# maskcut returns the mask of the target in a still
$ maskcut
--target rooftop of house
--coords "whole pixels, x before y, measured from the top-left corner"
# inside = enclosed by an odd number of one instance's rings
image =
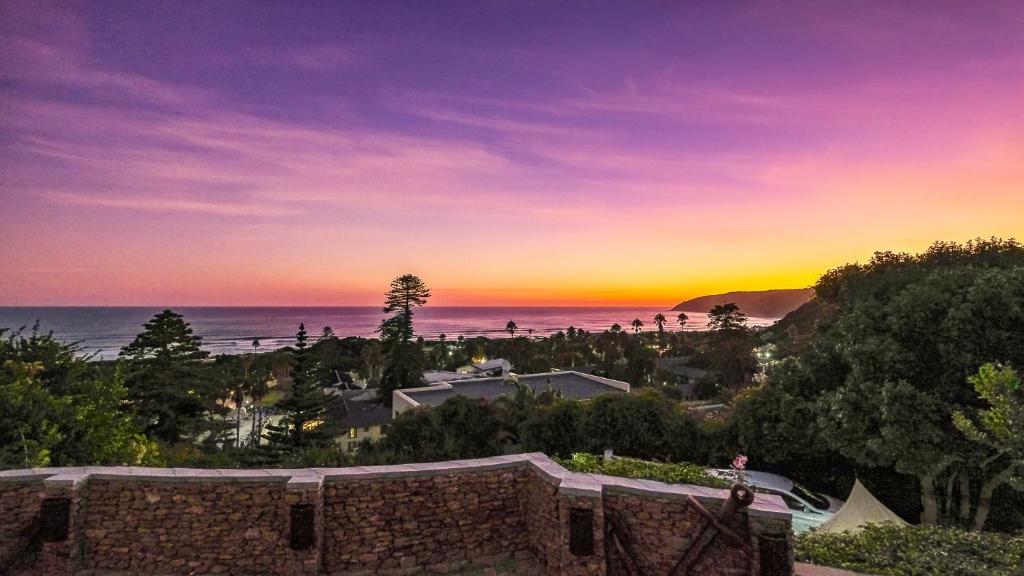
[[[392,409],[377,401],[376,389],[368,390],[345,390],[340,393],[341,398],[332,408],[329,414],[330,418],[344,428],[366,427],[376,425],[385,425],[390,423],[392,419]]]
[[[502,358],[495,358],[478,363],[474,363],[469,367],[460,368],[460,370],[466,368],[472,368],[479,372],[488,372],[494,370],[508,370],[510,367],[510,363],[506,360]]]
[[[512,393],[516,390],[516,383],[530,387],[539,394],[549,390],[557,392],[565,399],[583,400],[610,393],[629,393],[629,383],[572,371],[535,374],[519,375],[508,379],[501,377],[476,378],[446,382],[434,386],[397,390],[394,394],[403,396],[402,402],[394,402],[398,407],[437,406],[453,396],[488,399],[496,399]]]
[[[456,380],[477,378],[478,375],[471,373],[462,373],[450,371],[433,370],[423,372],[423,382],[429,385]]]
[[[666,357],[657,359],[657,366],[658,370],[668,373],[692,379],[697,379],[710,372],[704,369],[693,367],[688,365],[689,357]]]

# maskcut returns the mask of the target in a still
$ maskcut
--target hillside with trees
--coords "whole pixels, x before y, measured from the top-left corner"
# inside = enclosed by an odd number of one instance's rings
[[[686,311],[690,312],[711,310],[714,306],[730,303],[734,303],[749,316],[768,318],[780,318],[809,301],[814,295],[814,288],[802,288],[800,289],[782,289],[758,291],[737,291],[714,295],[702,296],[684,301],[673,307],[671,311]]]
[[[995,436],[967,433],[969,414],[985,414],[986,401],[972,383],[992,372],[986,365],[1024,366],[1024,251],[1019,243],[992,239],[963,244],[937,243],[921,254],[878,253],[866,264],[849,264],[826,273],[815,287],[820,313],[803,348],[769,368],[767,385],[736,406],[739,444],[749,447],[757,458],[794,471],[843,460],[862,470],[890,470],[915,483],[922,524],[951,523],[980,530],[986,526],[997,491],[1009,499],[1024,470],[1019,450],[998,447],[981,439]]]

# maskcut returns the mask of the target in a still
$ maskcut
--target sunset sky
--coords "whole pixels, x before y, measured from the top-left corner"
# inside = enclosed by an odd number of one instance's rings
[[[808,286],[829,267],[868,258],[876,250],[921,250],[933,241],[995,236],[1024,238],[1024,2],[658,2],[343,2],[303,3],[83,2],[58,5],[7,0],[0,3],[0,305],[378,305],[392,276],[417,273],[433,288],[435,305],[671,305],[687,297],[724,291]]]

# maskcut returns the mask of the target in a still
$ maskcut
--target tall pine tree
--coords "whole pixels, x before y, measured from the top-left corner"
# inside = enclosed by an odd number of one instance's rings
[[[384,319],[378,328],[385,356],[385,362],[378,393],[380,399],[387,405],[391,405],[393,389],[419,386],[427,363],[421,345],[413,340],[413,318],[414,308],[425,305],[431,294],[425,283],[413,274],[406,274],[393,280],[386,295],[383,311],[392,315]]]
[[[333,403],[332,398],[324,394],[321,384],[314,376],[313,363],[307,343],[308,338],[304,324],[300,324],[293,353],[293,363],[291,371],[291,393],[276,405],[283,417],[279,423],[268,426],[268,438],[271,450],[287,453],[328,446],[332,441],[333,432],[327,422],[327,414]]]

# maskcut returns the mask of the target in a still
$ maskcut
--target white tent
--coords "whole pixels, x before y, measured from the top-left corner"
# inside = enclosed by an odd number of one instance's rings
[[[816,529],[820,532],[830,532],[857,531],[867,524],[877,524],[891,522],[900,525],[907,525],[907,523],[876,499],[857,479],[853,488],[846,502],[833,517]]]

